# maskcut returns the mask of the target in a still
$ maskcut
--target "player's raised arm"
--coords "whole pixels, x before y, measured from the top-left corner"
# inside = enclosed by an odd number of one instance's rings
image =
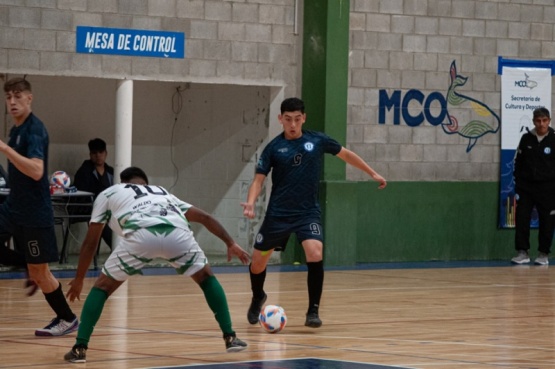
[[[28,158],[20,154],[0,139],[0,150],[15,167],[21,172],[36,181],[40,180],[44,172],[44,160],[37,158]]]
[[[250,261],[250,255],[240,247],[233,239],[217,219],[208,213],[199,208],[191,207],[186,211],[185,216],[190,222],[200,223],[213,234],[220,239],[227,245],[228,251],[228,256],[227,260],[230,261],[233,255],[239,258],[243,264],[248,264]]]
[[[376,181],[380,183],[378,188],[381,189],[385,188],[387,184],[386,180],[372,168],[358,155],[352,151],[343,147],[340,152],[336,156],[338,157],[347,163],[361,170],[369,175]]]

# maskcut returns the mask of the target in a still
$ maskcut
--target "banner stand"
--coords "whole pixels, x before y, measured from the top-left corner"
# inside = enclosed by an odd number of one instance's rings
[[[533,110],[539,107],[545,107],[551,111],[552,89],[552,77],[555,73],[555,60],[516,60],[499,57],[498,64],[498,72],[501,76],[501,144],[500,167],[499,228],[515,228],[515,208],[516,204],[513,172],[514,158],[522,134],[533,128],[532,115]],[[538,224],[537,214],[532,215],[531,227],[537,228]]]

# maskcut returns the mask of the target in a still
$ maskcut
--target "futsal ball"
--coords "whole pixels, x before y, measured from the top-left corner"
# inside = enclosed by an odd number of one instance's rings
[[[273,305],[266,305],[262,310],[259,316],[259,323],[263,329],[270,333],[276,333],[281,331],[285,327],[287,322],[287,318],[286,314],[284,310],[281,306]]]
[[[50,178],[50,181],[51,185],[58,186],[65,188],[69,187],[71,182],[69,175],[66,172],[62,171],[55,171]]]

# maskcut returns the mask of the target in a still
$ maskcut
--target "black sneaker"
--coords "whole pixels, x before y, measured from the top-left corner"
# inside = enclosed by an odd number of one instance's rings
[[[322,323],[317,312],[310,312],[306,314],[305,326],[313,328],[317,328],[321,327]]]
[[[64,356],[64,360],[74,363],[86,363],[86,355],[87,347],[82,345],[74,345],[72,349],[67,353]]]
[[[251,304],[248,311],[247,316],[248,322],[251,324],[257,324],[259,321],[259,317],[262,307],[267,299],[267,295],[265,293],[263,297],[264,298],[258,299],[252,298]]]
[[[229,352],[237,352],[242,351],[246,349],[248,345],[243,341],[238,338],[233,334],[234,335],[229,335],[224,337],[224,339],[226,347],[226,351]]]

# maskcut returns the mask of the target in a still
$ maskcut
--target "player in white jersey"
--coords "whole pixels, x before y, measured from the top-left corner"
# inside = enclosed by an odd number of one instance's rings
[[[249,254],[237,244],[218,221],[206,212],[178,199],[162,187],[149,185],[147,175],[138,167],[129,167],[120,174],[121,183],[110,187],[99,194],[94,204],[88,231],[81,248],[76,276],[71,282],[67,296],[70,301],[79,300],[87,270],[93,258],[104,227],[108,221],[111,229],[121,237],[113,252],[106,261],[102,271],[86,299],[81,315],[81,320],[75,345],[64,357],[65,361],[86,363],[86,352],[94,327],[99,319],[106,301],[111,294],[133,274],[141,274],[141,269],[155,258],[164,259],[176,269],[177,273],[189,276],[201,287],[207,302],[222,330],[227,352],[243,351],[248,345],[238,338],[232,328],[232,323],[224,290],[212,272],[204,253],[197,243],[189,226],[189,222],[199,222],[227,245],[228,262],[234,256],[238,257],[244,265],[250,262]]]

